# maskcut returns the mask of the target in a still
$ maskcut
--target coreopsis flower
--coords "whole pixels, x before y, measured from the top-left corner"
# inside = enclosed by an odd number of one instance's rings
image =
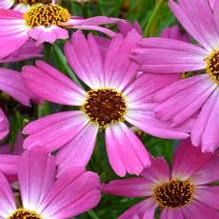
[[[218,92],[219,76],[219,34],[218,30],[219,24],[219,18],[218,14],[219,5],[219,1],[215,1],[215,4],[212,10],[208,1],[178,1],[178,3],[170,0],[170,7],[180,22],[188,32],[200,45],[196,45],[176,40],[157,38],[144,39],[140,44],[140,48],[134,52],[135,59],[142,65],[142,69],[146,72],[155,74],[160,73],[190,72],[190,77],[178,81],[165,88],[155,96],[155,101],[158,102],[158,106],[155,110],[157,116],[160,120],[172,122],[172,128],[182,124],[190,118],[194,118],[194,124],[191,133],[191,137],[193,145],[202,147],[202,151],[214,151],[219,145],[219,136],[217,132],[219,124],[218,110],[219,102]]]
[[[160,218],[165,219],[188,219],[195,218],[204,219],[208,218],[215,219],[219,218],[218,206],[219,196],[219,187],[212,184],[219,180],[219,169],[217,168],[219,164],[219,156],[215,153],[207,153],[203,154],[199,148],[193,147],[189,141],[184,141],[177,149],[173,161],[171,169],[166,161],[166,160],[161,157],[152,159],[152,165],[144,170],[141,174],[141,177],[118,180],[112,180],[109,184],[103,185],[102,190],[106,193],[119,196],[130,197],[141,197],[145,199],[132,207],[120,216],[119,219],[132,219],[136,217],[136,215],[141,219],[154,219],[155,211],[158,207],[161,212]]]
[[[120,21],[120,19],[101,16],[94,17],[86,19],[78,17],[72,17],[69,11],[61,6],[55,3],[45,4],[39,3],[32,6],[25,12],[20,12],[12,10],[0,9],[0,49],[0,59],[8,56],[20,48],[30,39],[36,40],[38,44],[45,42],[54,43],[58,39],[68,39],[68,33],[67,28],[83,29],[90,30],[95,30],[103,32],[111,36],[116,34],[109,29],[99,26],[103,24],[114,23]]]
[[[97,205],[100,199],[99,184],[99,179],[98,175],[92,172],[85,171],[80,168],[70,168],[56,179],[56,165],[54,157],[48,154],[48,152],[41,148],[38,148],[24,153],[19,160],[18,165],[18,180],[21,202],[15,200],[15,199],[9,184],[2,173],[0,175],[0,217],[6,219],[24,219],[28,218],[35,219],[46,219],[50,218],[57,219],[64,219],[73,217],[89,210]]]
[[[139,66],[129,58],[130,52],[136,46],[136,42],[140,39],[140,35],[134,29],[125,38],[120,34],[116,35],[112,40],[105,56],[101,55],[100,49],[92,33],[87,38],[79,31],[73,34],[71,41],[65,45],[65,53],[69,63],[77,75],[89,88],[87,92],[56,69],[42,61],[36,62],[36,67],[32,66],[27,66],[23,68],[23,75],[27,86],[33,93],[41,98],[55,103],[73,106],[78,106],[78,110],[73,110],[50,115],[30,123],[25,127],[23,132],[29,135],[24,142],[24,148],[29,149],[39,145],[47,147],[51,152],[62,147],[57,156],[57,161],[61,169],[67,168],[70,163],[77,165],[87,165],[94,148],[98,131],[104,130],[107,151],[110,163],[114,171],[120,176],[124,176],[127,172],[131,174],[139,174],[145,166],[150,164],[148,154],[144,146],[134,133],[129,128],[129,123],[152,135],[167,138],[186,138],[189,136],[182,131],[169,128],[168,124],[160,122],[154,119],[152,109],[155,106],[151,103],[147,102],[147,95],[149,95],[152,89],[149,81],[146,75],[136,78]]]

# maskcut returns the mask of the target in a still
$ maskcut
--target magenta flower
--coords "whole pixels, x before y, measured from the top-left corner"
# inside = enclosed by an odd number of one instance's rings
[[[204,219],[208,218],[213,219],[218,219],[219,217],[218,207],[219,197],[219,187],[211,184],[219,180],[219,171],[218,167],[219,163],[219,156],[215,153],[207,153],[203,154],[199,148],[193,147],[189,141],[185,141],[177,148],[171,169],[169,167],[167,162],[162,157],[152,159],[152,165],[144,170],[141,174],[142,177],[118,180],[114,180],[108,184],[104,185],[102,189],[106,193],[119,196],[130,197],[140,197],[147,198],[132,207],[119,217],[119,219],[131,219],[135,218],[144,219],[154,219],[154,214],[157,207],[161,210],[161,219],[189,219],[193,218]]]
[[[219,144],[219,136],[217,132],[219,124],[218,111],[218,97],[219,71],[218,67],[219,63],[219,52],[218,48],[219,44],[219,15],[218,17],[219,2],[215,1],[215,6],[212,11],[207,1],[179,1],[178,4],[171,0],[170,6],[175,15],[185,28],[201,46],[175,40],[159,38],[154,38],[146,39],[141,42],[141,48],[135,51],[135,59],[142,64],[142,69],[149,73],[159,73],[192,72],[191,76],[174,83],[156,94],[155,99],[159,104],[155,111],[157,116],[160,120],[172,122],[172,128],[180,125],[194,117],[194,124],[191,133],[191,137],[193,145],[202,147],[202,151],[214,151]]]
[[[95,173],[89,172],[85,172],[79,168],[70,168],[57,179],[56,178],[56,166],[54,158],[41,148],[37,148],[28,152],[25,152],[20,159],[18,165],[18,180],[20,191],[21,201],[22,201],[21,205],[17,204],[9,184],[3,174],[0,174],[0,217],[10,219],[24,218],[45,219],[45,218],[62,219],[70,218],[80,214],[96,206],[100,200],[99,183],[99,178]]]
[[[58,39],[68,39],[68,32],[65,28],[70,28],[91,30],[95,30],[103,32],[111,36],[113,36],[115,33],[108,29],[99,25],[113,23],[120,21],[120,19],[101,16],[86,19],[78,17],[72,17],[68,10],[54,3],[48,4],[43,4],[39,3],[32,6],[25,12],[20,12],[12,10],[0,9],[0,48],[1,46],[0,55],[0,59],[8,56],[20,48],[30,39],[36,40],[38,44],[45,42],[54,43]]]
[[[9,131],[9,124],[7,118],[4,113],[1,109],[0,107],[0,140],[4,138],[4,137],[8,135]]]
[[[65,45],[65,53],[69,63],[77,75],[89,88],[87,91],[84,90],[60,72],[44,62],[40,61],[36,63],[36,67],[30,66],[24,67],[23,72],[27,87],[36,95],[44,99],[55,103],[73,106],[79,106],[78,110],[63,112],[47,116],[31,123],[25,127],[23,132],[29,135],[24,142],[24,147],[28,149],[39,145],[47,147],[51,152],[62,147],[63,147],[58,154],[57,161],[61,168],[67,168],[70,163],[78,166],[87,164],[92,154],[95,144],[98,131],[104,130],[106,142],[106,148],[111,166],[118,175],[124,176],[127,172],[131,174],[139,174],[145,166],[150,164],[148,154],[144,146],[135,134],[127,127],[127,122],[152,135],[167,138],[187,138],[188,135],[179,130],[169,128],[168,124],[162,123],[154,119],[152,110],[154,106],[152,103],[147,102],[147,96],[153,92],[153,87],[148,79],[147,74],[135,79],[139,67],[129,58],[130,52],[135,47],[140,35],[135,31],[130,32],[126,38],[119,34],[114,37],[104,57],[100,54],[100,49],[92,33],[87,38],[79,31],[72,35],[72,40]]]

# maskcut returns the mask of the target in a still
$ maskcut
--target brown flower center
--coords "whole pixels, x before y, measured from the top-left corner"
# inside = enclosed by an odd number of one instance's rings
[[[35,212],[35,211],[23,209],[24,208],[20,208],[18,209],[8,218],[6,219],[42,219],[42,217]]]
[[[52,1],[50,0],[16,0],[17,5],[18,4],[21,3],[25,4],[32,5],[37,3],[48,4]]]
[[[124,98],[121,93],[116,91],[112,89],[99,89],[97,90],[91,90],[87,93],[88,95],[87,99],[85,103],[81,108],[81,110],[85,112],[88,116],[91,122],[98,123],[98,124],[101,128],[105,128],[106,125],[115,123],[124,120],[124,116],[126,111],[126,103]]]
[[[170,182],[157,186],[154,190],[154,196],[158,203],[161,208],[172,208],[181,207],[189,203],[193,200],[194,189],[194,185],[187,181],[171,180]]]
[[[62,22],[67,22],[70,18],[71,15],[70,14],[67,9],[64,8],[56,4],[45,4],[47,5],[39,4],[35,4],[37,5],[33,5],[24,15],[24,18],[27,25],[33,27],[43,26],[47,27],[53,25],[60,26]]]
[[[219,50],[215,50],[205,59],[206,63],[206,71],[209,75],[212,80],[217,84],[219,84]]]

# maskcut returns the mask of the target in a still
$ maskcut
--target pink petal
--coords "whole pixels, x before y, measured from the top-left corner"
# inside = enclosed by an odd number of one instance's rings
[[[56,103],[68,105],[79,105],[84,102],[85,96],[85,91],[84,91],[72,81],[62,73],[50,65],[42,61],[36,62],[36,67],[32,66],[25,66],[22,71],[23,76],[25,81],[25,83],[29,90],[34,94],[39,97]]]
[[[134,61],[130,59],[130,54],[133,49],[137,47],[137,43],[141,38],[141,36],[134,30],[130,31],[127,36],[123,38],[120,34],[117,34],[112,40],[107,51],[104,65],[105,81],[105,86],[107,87],[114,88],[119,90],[123,90],[130,82],[134,77],[135,79],[139,67]]]
[[[8,9],[12,7],[15,2],[15,0],[1,0],[0,4],[0,8],[4,9]]]
[[[10,187],[10,185],[5,177],[1,172],[0,175],[0,217],[3,218],[8,218],[16,209],[16,205],[13,193]]]
[[[157,205],[155,204],[153,199],[149,199],[142,201],[129,209],[119,217],[117,218],[120,219],[132,219],[137,216],[141,219],[154,219],[154,215]]]
[[[68,34],[67,30],[64,29],[60,27],[56,26],[52,25],[54,26],[48,27],[41,26],[33,28],[28,34],[32,39],[36,40],[38,44],[40,44],[46,42],[53,44],[56,40],[61,39],[66,39],[68,38]]]
[[[99,48],[97,43],[92,34],[89,35],[87,39],[86,38],[81,31],[78,31],[72,35],[72,37],[71,42],[66,43],[65,48],[65,53],[68,61],[71,66],[81,80],[86,83],[89,87],[94,88],[98,88],[102,86],[103,86],[103,59],[101,54],[100,53],[100,48]]]
[[[55,150],[63,146],[70,141],[85,127],[88,122],[87,118],[83,115],[85,114],[80,111],[69,111],[65,112],[62,112],[47,116],[39,119],[29,124],[24,128],[23,132],[30,135],[24,141],[24,148],[28,148],[28,149],[39,146],[43,146],[48,148],[51,151]]]
[[[0,139],[3,139],[9,132],[9,123],[7,119],[7,118],[4,113],[1,109],[0,107]]]
[[[216,47],[214,46],[219,44],[219,39],[214,20],[213,14],[210,7],[208,3],[208,1],[199,1],[198,4],[196,0],[192,0],[188,2],[186,1],[180,1],[179,4],[176,3],[172,0],[170,0],[170,4],[169,2],[170,7],[174,13],[174,14],[187,31],[192,36],[202,45],[207,49],[210,51]]]
[[[148,38],[139,43],[141,47],[133,51],[132,58],[136,60],[141,65],[141,70],[142,70],[148,73],[157,73],[161,74],[165,73],[174,73],[190,71],[205,69],[205,63],[203,60],[207,55],[208,57],[208,52],[201,48],[192,44],[178,40],[162,38]]]
[[[118,196],[131,197],[142,197],[151,196],[152,194],[152,189],[153,183],[150,181],[146,179],[142,178],[138,177],[140,178],[132,178],[128,179],[114,180],[109,183],[102,186],[102,191],[105,193],[114,195]]]
[[[57,162],[59,166],[59,173],[61,173],[70,166],[76,167],[77,166],[81,167],[79,166],[85,167],[88,163],[90,159],[94,149],[96,141],[96,138],[98,130],[98,126],[91,124],[87,124],[74,138],[57,153]]]
[[[23,206],[24,208],[33,210],[38,209],[40,203],[46,194],[50,190],[55,179],[56,166],[53,157],[48,154],[48,151],[40,147],[41,148],[36,148],[24,153],[21,158],[18,169],[18,176]]]
[[[190,38],[188,34],[183,32],[178,25],[175,25],[171,27],[164,28],[161,33],[160,36],[166,38],[174,39],[183,41],[188,42],[190,41]]]
[[[45,198],[41,204],[41,208],[43,208],[43,214],[45,218],[68,218],[73,217],[79,214],[89,210],[97,205],[100,200],[100,193],[99,189],[100,184],[98,175],[94,173],[90,172],[86,172],[82,173],[80,172],[74,173],[74,169],[71,169],[60,177],[55,183],[53,187]]]
[[[214,151],[219,143],[219,139],[218,135],[216,131],[219,126],[218,113],[218,108],[219,94],[218,89],[215,89],[214,93],[210,96],[208,100],[203,107],[195,123],[191,134],[192,142],[195,146],[201,146],[203,152],[210,152]]]
[[[107,152],[110,164],[117,175],[121,176],[125,176],[126,173],[139,175],[145,166],[150,165],[150,161],[148,153],[144,146],[135,134],[123,123],[119,123],[108,127],[105,132]]]
[[[189,219],[196,218],[203,219],[207,218],[212,219],[218,219],[219,217],[219,213],[215,210],[211,208],[206,205],[199,202],[194,201],[194,202],[186,206],[182,209],[184,217],[184,218]]]
[[[150,181],[154,183],[152,184],[159,184],[163,182],[166,182],[170,180],[170,169],[167,162],[164,158],[160,157],[156,158],[152,158],[151,161],[151,166],[146,168],[142,171],[141,176],[145,178],[145,179]]]
[[[217,186],[199,186],[195,191],[195,196],[194,198],[199,201],[206,205],[207,205],[212,208],[218,209],[219,197],[219,187]]]
[[[204,165],[213,157],[213,154],[209,153],[202,153],[200,149],[200,148],[195,147],[191,144],[190,140],[185,140],[181,142],[181,143],[177,148],[176,152],[173,159],[172,172],[172,177],[184,180],[188,179],[188,178]]]
[[[160,218],[161,219],[185,219],[183,215],[183,213],[181,209],[179,208],[174,208],[172,209],[168,208],[164,208],[161,213]]]
[[[23,104],[27,106],[30,105],[30,97],[29,92],[25,86],[22,76],[20,73],[15,71],[3,68],[0,68],[0,90],[4,91]]]

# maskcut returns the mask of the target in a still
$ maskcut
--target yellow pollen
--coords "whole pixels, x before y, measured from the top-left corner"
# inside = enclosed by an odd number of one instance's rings
[[[35,4],[24,14],[24,18],[27,26],[34,27],[43,26],[48,27],[52,25],[61,26],[62,21],[63,22],[67,22],[70,18],[71,16],[67,9],[64,8],[56,4],[45,4],[47,5],[39,4]]]
[[[219,49],[217,50],[213,50],[211,54],[210,52],[210,55],[205,59],[206,63],[206,71],[210,77],[215,83],[219,85]]]
[[[9,217],[6,219],[42,219],[42,217],[34,211],[30,210],[22,209],[24,208],[20,208],[18,209]]]
[[[20,3],[25,4],[32,5],[37,3],[48,4],[52,1],[50,0],[16,0],[16,3],[19,4]]]
[[[119,122],[124,121],[124,116],[126,112],[127,108],[126,102],[125,99],[121,93],[113,89],[99,89],[95,90],[90,90],[87,94],[87,98],[84,104],[81,108],[81,109],[89,118],[92,123],[94,123],[98,124],[100,128],[106,128],[107,125],[112,124]]]
[[[158,203],[161,208],[174,208],[181,207],[188,204],[193,200],[193,196],[195,188],[195,186],[191,183],[188,181],[182,181],[173,179],[169,182],[159,185],[154,189],[154,197],[155,199]]]

